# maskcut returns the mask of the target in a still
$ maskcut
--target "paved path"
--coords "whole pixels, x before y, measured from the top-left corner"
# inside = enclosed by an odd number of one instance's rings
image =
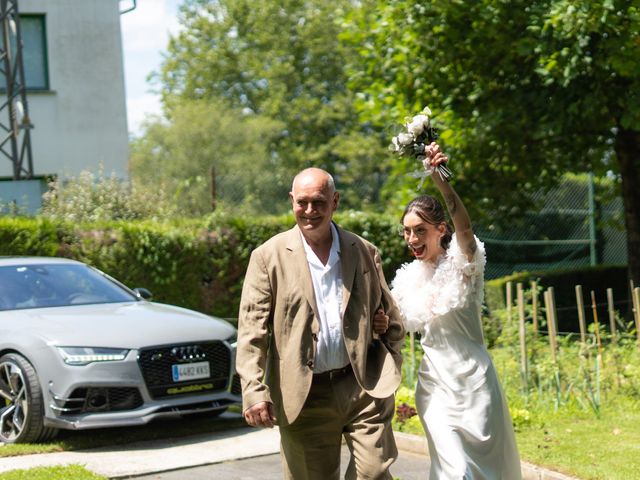
[[[279,454],[275,454],[247,459],[228,461],[212,465],[167,472],[138,476],[128,478],[138,480],[209,480],[213,479],[230,480],[282,480],[281,460]],[[403,480],[426,480],[429,466],[428,457],[410,453],[400,452],[400,456],[391,468],[391,472],[394,477]],[[342,451],[341,476],[343,478],[349,458],[348,448],[344,447]]]
[[[267,430],[258,430],[247,428],[242,428],[227,431],[159,441],[141,442],[99,448],[95,449],[0,458],[0,472],[17,469],[25,469],[41,466],[79,464],[96,473],[112,478],[124,478],[130,476],[204,465],[238,459],[277,453],[279,449],[279,434],[277,429]]]
[[[279,454],[279,433],[277,429],[259,430],[246,427],[229,430],[183,437],[116,445],[94,449],[0,458],[0,472],[44,466],[79,464],[94,472],[112,479],[134,478],[140,480],[212,480],[274,480],[282,478]],[[398,460],[391,468],[391,473],[402,480],[426,479],[429,466],[425,437],[395,433],[400,454]],[[522,462],[524,480],[574,480],[569,477]],[[348,462],[348,450],[343,447],[343,470]]]
[[[279,433],[277,429],[259,430],[248,428],[239,428],[226,431],[180,438],[132,443],[94,449],[0,458],[0,472],[17,469],[25,469],[41,466],[80,464],[89,470],[112,479],[137,478],[147,480],[218,479],[231,480],[274,480],[283,478],[279,455]],[[393,466],[392,473],[403,480],[424,478],[428,469],[428,456],[402,451],[399,459]],[[343,472],[348,462],[348,449],[344,446],[342,464]]]

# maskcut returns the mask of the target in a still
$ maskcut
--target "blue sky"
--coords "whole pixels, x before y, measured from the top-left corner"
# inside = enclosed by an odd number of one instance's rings
[[[178,32],[177,11],[181,0],[137,0],[137,5],[135,9],[121,16],[121,23],[124,58],[125,82],[129,131],[135,135],[140,133],[139,127],[146,115],[160,113],[159,95],[152,93],[154,87],[147,80],[148,75],[153,71],[157,71],[162,60],[162,54],[166,49],[170,35]],[[121,10],[130,7],[133,2],[129,0],[121,0],[120,5]]]

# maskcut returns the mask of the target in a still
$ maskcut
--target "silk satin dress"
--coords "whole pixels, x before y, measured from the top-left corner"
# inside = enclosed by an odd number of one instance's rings
[[[484,246],[476,237],[477,250],[472,262],[461,252],[454,234],[447,252],[439,257],[436,264],[416,260],[401,267],[392,283],[392,292],[401,310],[406,330],[420,333],[424,355],[419,369],[416,390],[416,407],[427,436],[431,463],[429,480],[521,480],[519,456],[508,407],[492,362],[484,343],[480,313],[484,291],[484,268],[486,261]]]

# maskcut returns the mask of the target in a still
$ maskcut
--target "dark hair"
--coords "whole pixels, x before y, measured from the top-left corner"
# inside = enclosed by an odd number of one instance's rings
[[[446,218],[444,209],[441,203],[435,197],[427,195],[423,195],[413,199],[407,206],[404,211],[400,220],[402,225],[405,217],[409,213],[414,213],[424,221],[432,225],[438,225],[444,223],[446,228],[445,234],[441,237],[441,245],[443,249],[447,250],[449,246],[452,237],[453,231]]]

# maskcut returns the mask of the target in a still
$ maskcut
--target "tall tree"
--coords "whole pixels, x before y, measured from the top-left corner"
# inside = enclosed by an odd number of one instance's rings
[[[202,100],[198,101],[181,101],[173,107],[170,122],[162,118],[151,118],[145,123],[143,135],[132,142],[130,165],[132,182],[136,185],[150,189],[161,189],[172,199],[172,203],[184,216],[197,216],[211,212],[213,207],[249,211],[253,213],[280,213],[287,210],[287,193],[291,179],[291,174],[274,168],[266,144],[282,130],[281,124],[257,115],[244,115],[221,101]],[[217,188],[212,191],[212,184]]]
[[[563,172],[610,171],[618,176],[624,202],[630,277],[640,282],[640,2],[636,0],[594,0],[586,3],[568,0],[506,1],[501,0],[422,2],[407,0],[384,0],[375,9],[352,17],[350,40],[361,47],[361,61],[355,66],[352,87],[361,91],[363,117],[381,125],[385,114],[405,114],[429,104],[447,126],[442,138],[454,153],[454,169],[465,181],[465,191],[479,211],[490,207],[507,215],[518,202],[518,193],[554,183]]]
[[[341,27],[338,21],[345,10],[353,7],[351,0],[187,0],[180,9],[181,32],[171,40],[158,79],[162,89],[163,99],[169,119],[174,106],[183,100],[224,99],[234,108],[281,122],[283,127],[279,135],[272,138],[268,146],[273,156],[274,167],[288,170],[313,165],[334,172],[339,185],[361,183],[362,200],[375,202],[382,165],[372,160],[377,147],[365,146],[369,132],[360,122],[353,106],[353,98],[346,86],[347,78],[344,68],[351,51],[344,49],[339,39]],[[363,145],[353,156],[357,144]]]

